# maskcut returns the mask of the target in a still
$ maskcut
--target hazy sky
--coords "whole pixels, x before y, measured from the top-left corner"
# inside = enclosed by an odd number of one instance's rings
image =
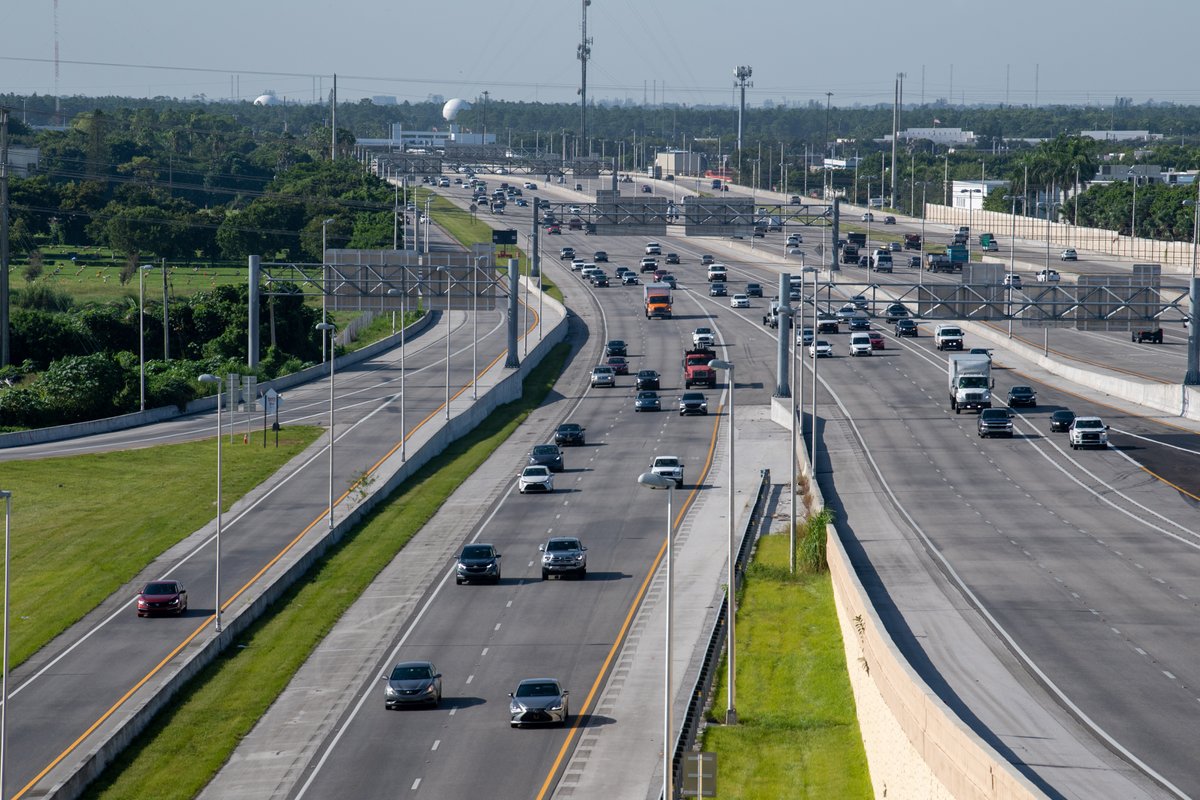
[[[777,0],[734,3],[706,0],[592,0],[586,30],[593,41],[588,73],[589,98],[687,103],[732,103],[734,66],[753,67],[747,104],[821,102],[830,91],[834,106],[891,101],[894,76],[904,71],[906,104],[953,96],[954,102],[1032,104],[1037,103],[1109,103],[1117,96],[1200,104],[1200,81],[1192,47],[1200,21],[1200,0],[1146,0],[1132,5],[1114,0],[860,0],[829,3]],[[578,99],[581,0],[339,0],[209,0],[200,4],[168,0],[58,0],[59,93],[66,95],[194,96],[251,98],[269,89],[292,100],[309,101],[328,88],[336,71],[342,100],[384,95],[420,102],[432,94],[473,99],[486,89],[497,99],[564,102]],[[7,0],[0,25],[0,92],[54,94],[54,0]]]

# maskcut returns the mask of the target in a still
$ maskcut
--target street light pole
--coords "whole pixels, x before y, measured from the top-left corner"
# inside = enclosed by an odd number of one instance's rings
[[[674,796],[673,788],[672,749],[670,742],[672,729],[672,654],[671,650],[672,636],[672,604],[673,586],[672,563],[673,539],[673,495],[675,488],[675,480],[647,471],[638,477],[638,483],[651,488],[665,488],[668,492],[665,553],[666,587],[666,609],[664,667],[664,731],[663,754],[663,786],[662,795],[665,800],[673,800]]]
[[[222,632],[221,621],[220,576],[222,524],[222,484],[221,409],[223,402],[223,379],[218,376],[206,373],[201,375],[198,380],[204,383],[215,383],[219,386],[216,399],[217,411],[217,476],[216,509],[216,543],[214,593],[215,597],[214,608],[215,623],[214,630],[218,635]]]
[[[327,225],[333,223],[335,220],[332,218],[324,220],[321,224],[322,234],[322,323],[327,322],[328,315],[327,310],[328,286],[327,264],[326,251],[326,231]],[[324,336],[322,336],[322,361],[324,362],[328,357],[326,350],[326,344]]]
[[[144,277],[145,267],[138,266],[139,280],[139,404],[139,411],[145,411],[145,366],[144,343]]]
[[[728,558],[727,579],[728,585],[727,654],[727,696],[726,725],[733,725],[737,723],[736,705],[736,654],[735,649],[736,605],[735,520],[734,516],[735,482],[735,447],[734,443],[735,401],[735,368],[732,362],[713,358],[708,364],[709,368],[727,370],[729,375],[729,402],[728,435],[729,463],[728,486]]]
[[[450,363],[451,353],[450,330],[450,296],[449,271],[444,267],[438,267],[437,271],[443,273],[446,277],[446,345],[445,388],[445,418],[448,422],[450,418]]]
[[[472,306],[473,328],[472,345],[472,399],[477,400],[477,378],[478,374],[477,361],[478,326],[478,284],[479,264],[480,260],[487,260],[489,256],[480,256],[475,259],[474,263],[472,291],[473,295]]]
[[[1200,384],[1200,329],[1200,312],[1196,306],[1200,295],[1197,285],[1197,234],[1200,227],[1200,181],[1197,181],[1197,199],[1187,200],[1183,203],[1194,205],[1193,241],[1189,290],[1189,305],[1187,369],[1184,379],[1184,385],[1195,386]]]
[[[334,370],[335,362],[334,343],[333,339],[335,328],[332,324],[325,322],[317,324],[316,329],[320,331],[323,338],[328,334],[330,351],[329,364],[329,381],[330,385],[329,402],[329,433],[330,437],[328,459],[328,527],[331,531],[334,526],[334,453],[335,436],[334,403]]]
[[[1011,222],[1010,239],[1010,260],[1008,276],[1005,282],[1006,286],[1008,329],[1008,338],[1012,338],[1013,333],[1012,310],[1012,301],[1011,296],[1013,288],[1012,283],[1015,279],[1015,234],[1016,224],[1015,206],[1018,195],[1005,195],[1003,199],[1010,200],[1012,204],[1010,218]]]
[[[6,797],[5,788],[5,771],[7,751],[7,722],[6,718],[9,699],[8,685],[9,665],[10,584],[10,548],[11,504],[12,492],[0,489],[0,498],[5,499],[4,562],[3,655],[3,668],[0,680],[0,730],[0,797]]]

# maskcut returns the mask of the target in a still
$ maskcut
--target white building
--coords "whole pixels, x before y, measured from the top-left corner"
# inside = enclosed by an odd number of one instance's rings
[[[986,197],[996,189],[1001,187],[1008,188],[1009,182],[1004,180],[964,181],[954,180],[951,186],[951,206],[956,209],[969,210],[983,210],[983,204]]]
[[[971,131],[965,131],[961,128],[949,127],[931,127],[927,128],[909,128],[898,133],[898,138],[905,141],[920,140],[928,140],[937,144],[948,145],[966,145],[975,143],[975,134]],[[882,140],[891,142],[891,135],[887,134]]]
[[[1141,141],[1158,140],[1163,138],[1162,134],[1152,134],[1147,130],[1094,130],[1090,131],[1081,131],[1079,136],[1102,141]]]

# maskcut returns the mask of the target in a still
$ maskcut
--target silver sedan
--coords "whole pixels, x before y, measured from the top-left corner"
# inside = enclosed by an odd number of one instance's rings
[[[552,678],[522,679],[515,692],[509,693],[510,701],[510,727],[519,727],[525,724],[566,724],[569,715],[568,708],[568,692],[564,690],[558,680]]]

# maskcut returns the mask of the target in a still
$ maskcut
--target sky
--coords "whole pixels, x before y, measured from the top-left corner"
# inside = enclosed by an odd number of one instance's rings
[[[1133,5],[1115,0],[868,0],[820,4],[794,0],[756,0],[745,5],[704,0],[591,0],[586,21],[592,56],[588,66],[588,96],[595,102],[734,104],[734,67],[752,67],[747,106],[820,104],[838,107],[891,102],[895,77],[903,72],[905,104],[952,99],[954,103],[1071,104],[1111,105],[1115,96],[1200,105],[1200,83],[1189,45],[1200,25],[1198,0],[1147,0]],[[418,103],[436,95],[474,100],[485,90],[496,100],[578,102],[582,0],[339,0],[206,0],[56,0],[59,77],[55,80],[55,0],[8,0],[0,26],[0,93],[81,95],[164,96],[250,99],[269,90],[290,101],[311,102],[327,93],[336,72],[340,101],[383,95]]]

